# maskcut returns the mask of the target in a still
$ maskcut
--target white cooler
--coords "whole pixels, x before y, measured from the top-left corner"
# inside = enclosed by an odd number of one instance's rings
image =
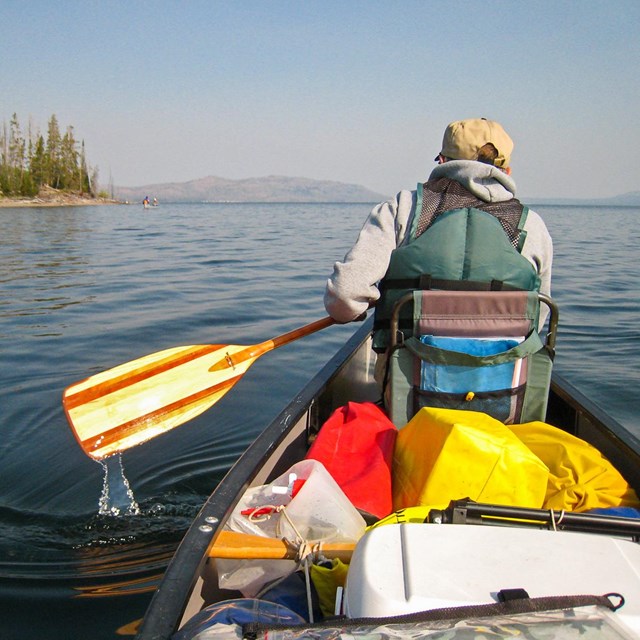
[[[367,532],[356,546],[349,568],[343,600],[344,613],[349,617],[383,617],[453,606],[494,603],[498,592],[503,589],[523,588],[532,597],[567,595],[602,595],[612,592],[623,594],[626,604],[614,615],[640,635],[640,545],[631,541],[591,534],[480,525],[447,525],[406,523],[378,527]]]

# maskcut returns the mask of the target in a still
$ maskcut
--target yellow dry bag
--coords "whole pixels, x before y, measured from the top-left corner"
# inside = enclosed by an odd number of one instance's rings
[[[546,494],[549,471],[545,465],[506,425],[484,413],[469,411],[425,407],[420,410],[407,425],[398,431],[394,453],[393,474],[393,497],[395,510],[418,505],[426,505],[436,508],[445,508],[451,500],[469,498],[478,502],[537,508],[542,507]]]
[[[618,471],[597,449],[588,443],[562,430],[542,422],[535,422],[508,426],[511,430],[549,469],[549,479],[543,508],[581,512],[596,508],[621,507],[640,507],[637,495]]]

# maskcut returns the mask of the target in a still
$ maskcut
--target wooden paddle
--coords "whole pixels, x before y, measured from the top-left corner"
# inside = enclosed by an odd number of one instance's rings
[[[225,345],[196,345],[177,347],[152,354],[95,375],[68,387],[63,394],[63,405],[68,420],[80,445],[87,455],[98,460],[140,444],[184,423],[200,414],[220,400],[241,378],[254,361],[264,353],[335,324],[331,317],[327,317],[253,346]]]
[[[295,559],[298,552],[296,548],[283,540],[255,535],[224,530],[219,533],[213,546],[209,549],[208,556],[212,558],[241,559]],[[349,562],[356,544],[352,542],[342,543],[322,543],[319,550],[325,558],[338,558],[344,562]]]

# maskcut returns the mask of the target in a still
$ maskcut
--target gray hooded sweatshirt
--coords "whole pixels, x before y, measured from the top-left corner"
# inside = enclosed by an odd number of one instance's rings
[[[380,296],[377,285],[387,271],[392,251],[406,241],[407,230],[411,227],[411,213],[415,208],[416,192],[403,190],[393,198],[374,207],[361,230],[356,242],[343,260],[335,263],[333,273],[327,283],[324,299],[325,309],[337,322],[350,322],[359,316],[378,300]],[[457,181],[476,197],[486,202],[501,202],[515,198],[516,186],[511,177],[496,167],[475,161],[455,160],[438,165],[431,174],[429,179],[446,177]],[[524,228],[527,234],[521,254],[531,262],[541,279],[541,293],[551,295],[551,273],[553,250],[551,237],[541,217],[530,209]],[[541,305],[540,328],[544,323],[547,314],[546,305]]]

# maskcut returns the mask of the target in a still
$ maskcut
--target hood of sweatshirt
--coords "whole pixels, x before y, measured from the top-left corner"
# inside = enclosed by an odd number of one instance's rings
[[[459,183],[479,199],[486,202],[502,202],[512,199],[516,193],[516,186],[514,180],[508,175],[497,167],[476,161],[464,160],[452,160],[439,165],[430,174],[429,179],[446,178],[452,179]]]

